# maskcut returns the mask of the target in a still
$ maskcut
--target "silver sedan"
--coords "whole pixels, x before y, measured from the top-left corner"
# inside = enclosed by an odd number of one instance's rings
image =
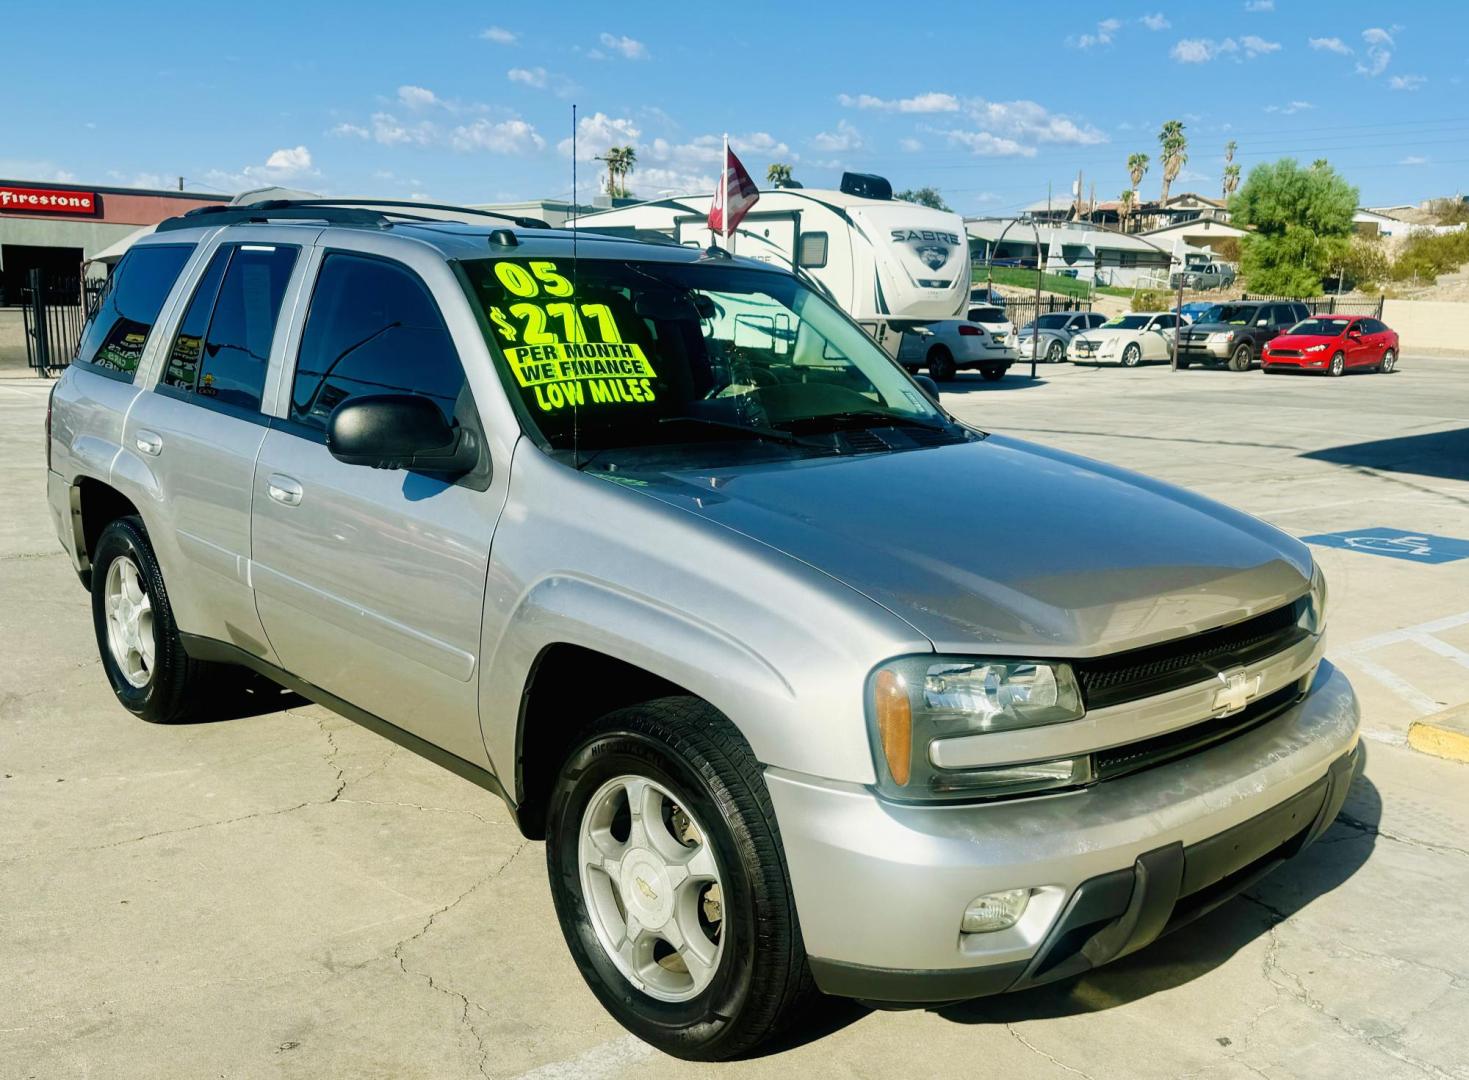
[[[1045,314],[1022,327],[1015,340],[1015,346],[1022,359],[1055,362],[1066,360],[1071,340],[1083,331],[1101,326],[1107,319],[1101,312],[1085,311],[1081,312],[1060,312]]]

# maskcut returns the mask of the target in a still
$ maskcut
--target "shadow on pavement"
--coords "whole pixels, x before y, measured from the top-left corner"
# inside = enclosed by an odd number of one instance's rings
[[[1046,383],[1043,365],[1039,367],[1037,376],[1034,380],[1028,376],[1028,363],[1024,369],[1012,368],[1001,380],[992,382],[985,380],[976,372],[961,371],[951,380],[939,384],[941,396],[1023,390],[1043,387]]]
[[[1236,899],[1129,956],[1080,977],[1018,993],[974,1000],[936,1010],[945,1019],[964,1024],[1001,1024],[1098,1012],[1179,987],[1213,970],[1256,939],[1348,880],[1367,860],[1373,848],[1382,805],[1378,790],[1359,771],[1344,809],[1322,838]]]
[[[249,718],[300,707],[310,704],[307,699],[253,672],[242,669],[227,669],[218,676],[217,684],[204,708],[188,716],[181,724],[200,725]]]
[[[1301,454],[1303,458],[1344,465],[1444,479],[1469,480],[1469,427],[1457,429],[1332,447]]]

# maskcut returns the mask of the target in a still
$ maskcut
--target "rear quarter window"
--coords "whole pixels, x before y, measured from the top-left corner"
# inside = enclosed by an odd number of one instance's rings
[[[85,327],[73,362],[122,381],[132,382],[149,336],[167,298],[194,249],[191,243],[133,247],[117,265],[105,288],[98,308]]]

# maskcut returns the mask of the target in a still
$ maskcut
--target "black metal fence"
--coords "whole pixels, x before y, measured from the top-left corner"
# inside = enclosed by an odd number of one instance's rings
[[[1241,297],[1241,301],[1262,302],[1297,302],[1305,304],[1312,315],[1344,314],[1382,319],[1385,297],[1380,296],[1376,299],[1346,298],[1329,295],[1317,297],[1293,297],[1245,293]]]
[[[1033,296],[1016,297],[1012,295],[1006,297],[1004,308],[1008,319],[1018,330],[1035,320],[1039,315],[1063,312],[1091,310],[1091,301],[1079,298],[1053,295],[1040,297],[1039,301]]]
[[[85,287],[79,278],[44,273],[38,268],[30,270],[21,296],[22,316],[28,364],[38,375],[47,376],[58,372],[69,364],[78,344],[87,316],[99,300],[101,290]]]

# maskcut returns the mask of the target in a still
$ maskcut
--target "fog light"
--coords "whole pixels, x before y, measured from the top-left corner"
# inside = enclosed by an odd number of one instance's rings
[[[961,925],[961,933],[987,933],[1011,928],[1019,919],[1027,907],[1031,889],[1023,888],[983,895],[972,901],[964,913]]]

